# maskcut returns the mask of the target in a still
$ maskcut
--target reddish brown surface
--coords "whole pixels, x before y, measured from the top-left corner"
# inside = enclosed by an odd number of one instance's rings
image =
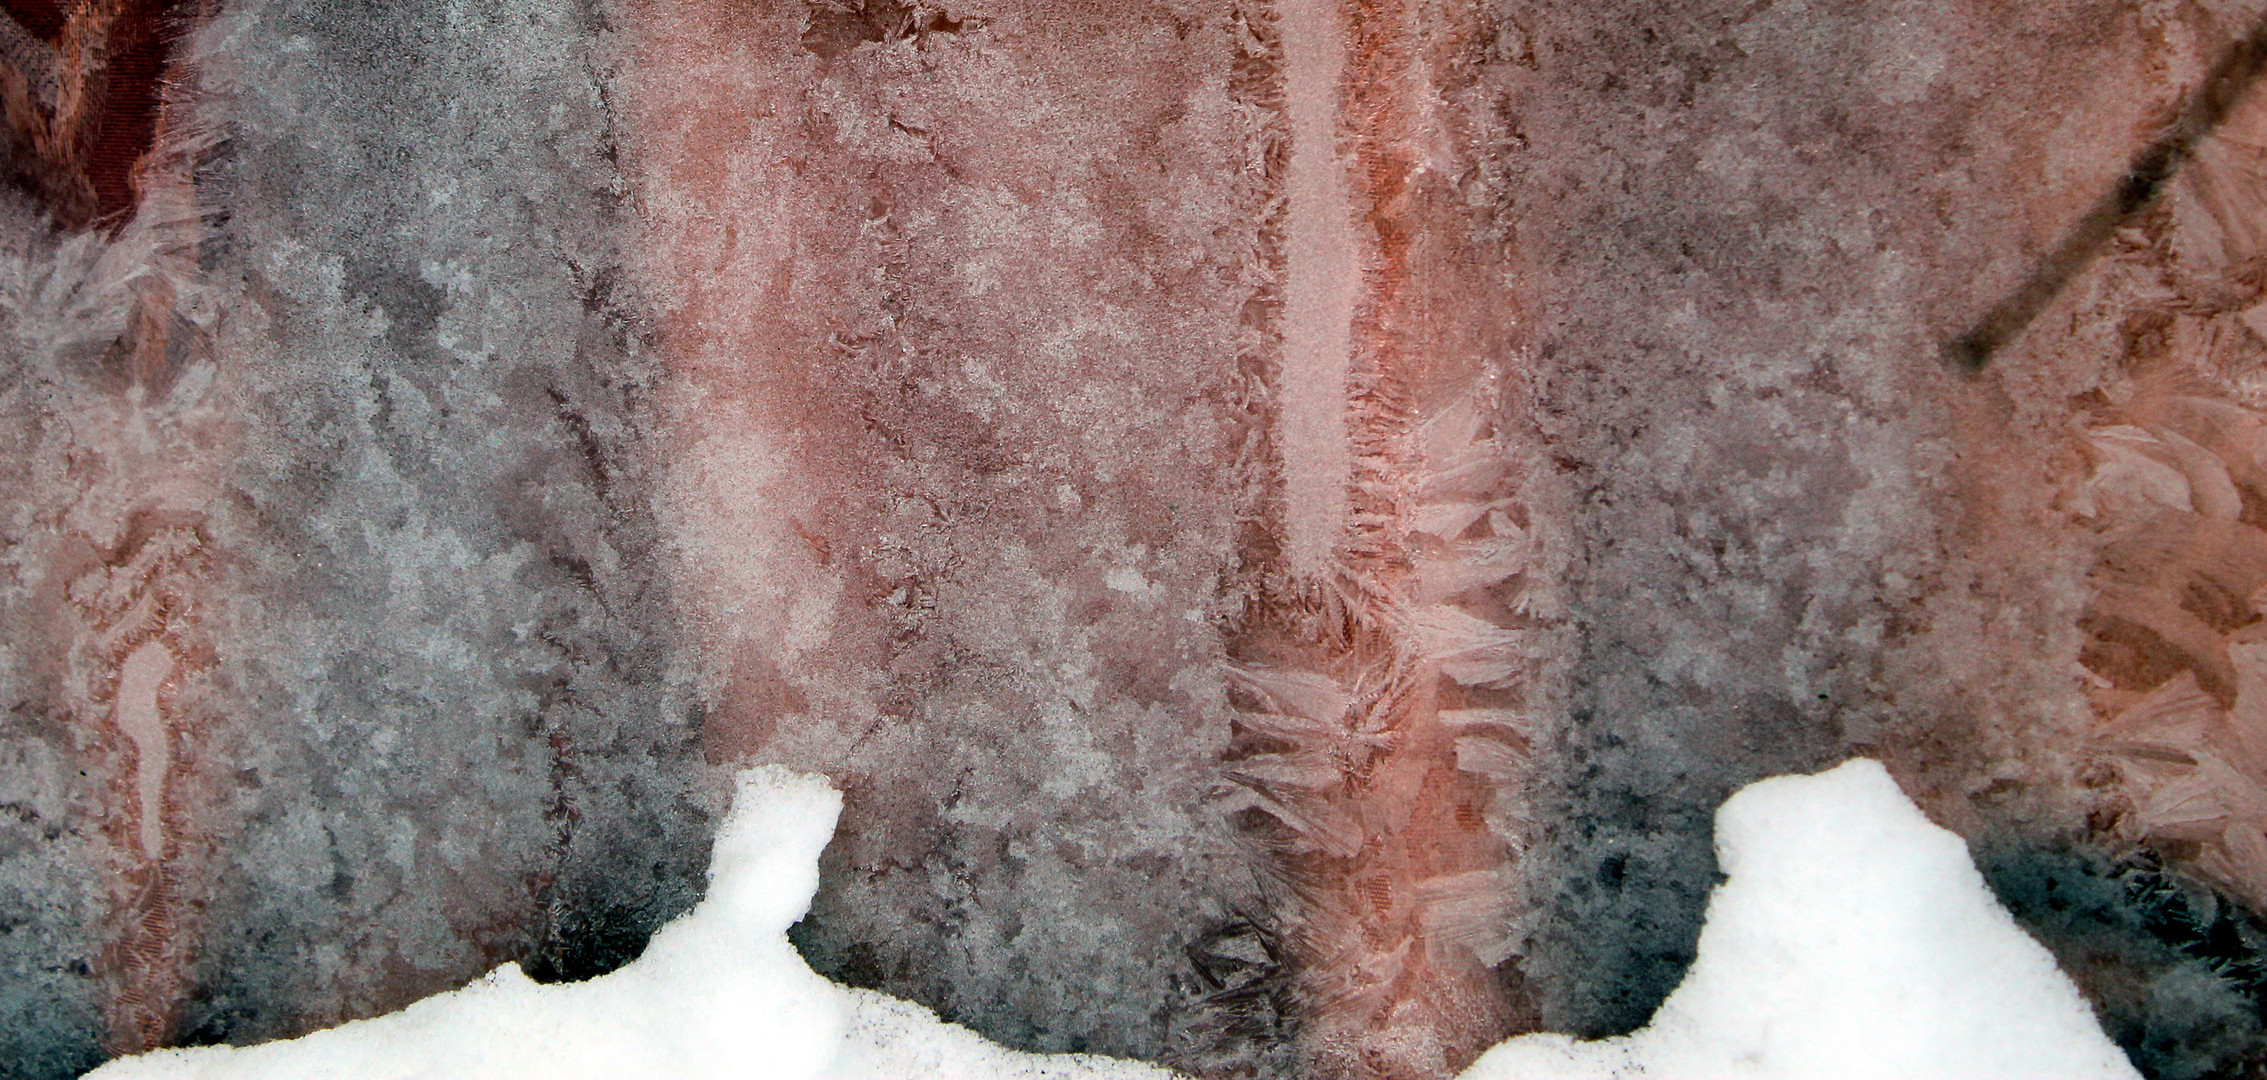
[[[29,32],[52,43],[60,39],[68,17],[63,3],[59,0],[0,0],[0,12],[12,17]]]
[[[160,80],[164,75],[175,18],[184,5],[183,0],[144,0],[139,4],[122,8],[107,43],[108,60],[101,69],[103,111],[93,123],[95,134],[81,166],[94,192],[96,219],[106,219],[128,210],[136,199],[133,172],[152,146],[156,134],[160,100]]]
[[[196,0],[103,0],[65,15],[57,5],[39,0],[11,0],[5,14],[56,49],[61,98],[52,110],[33,103],[18,103],[7,115],[17,145],[27,158],[14,166],[18,179],[32,187],[67,226],[80,227],[97,222],[116,225],[132,207],[137,195],[135,172],[155,141],[167,61],[172,43],[187,16],[203,6]]]

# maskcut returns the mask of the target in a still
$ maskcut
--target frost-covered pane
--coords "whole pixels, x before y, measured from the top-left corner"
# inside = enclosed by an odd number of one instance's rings
[[[383,1012],[501,967],[576,986],[638,958],[656,928],[694,906],[730,775],[756,764],[827,776],[844,798],[793,943],[815,972],[950,1020],[1017,1052],[1101,1051],[1207,1076],[1450,1077],[1507,1035],[1635,1031],[1686,981],[1717,874],[1715,811],[1743,783],[1874,756],[1934,820],[1974,843],[1986,881],[2057,957],[2144,1073],[2207,1076],[2267,1060],[2267,315],[2267,117],[2248,6],[1258,0],[521,0],[345,6],[308,0],[0,0],[0,1002],[0,1071],[57,1077],[124,1050],[280,1037]]]

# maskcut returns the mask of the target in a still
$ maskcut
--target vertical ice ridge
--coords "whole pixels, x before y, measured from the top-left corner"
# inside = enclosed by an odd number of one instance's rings
[[[1284,106],[1289,118],[1290,146],[1285,190],[1289,206],[1284,228],[1285,279],[1281,328],[1282,354],[1276,434],[1284,475],[1286,561],[1296,572],[1320,577],[1325,573],[1346,521],[1352,464],[1347,444],[1346,391],[1352,356],[1352,322],[1360,285],[1361,246],[1353,225],[1354,206],[1346,159],[1340,154],[1340,106],[1347,40],[1341,0],[1284,0],[1278,10],[1283,59]]]
[[[169,729],[158,699],[166,679],[172,674],[174,661],[170,651],[154,640],[135,649],[120,667],[114,714],[116,724],[125,732],[135,748],[135,763],[137,839],[144,859],[155,861],[162,858],[166,831],[161,806],[165,783],[172,766]]]
[[[102,991],[106,1046],[119,1051],[143,1050],[174,1038],[188,958],[202,929],[184,898],[202,892],[208,866],[183,842],[182,827],[195,818],[182,781],[209,724],[210,638],[203,611],[216,566],[208,549],[207,504],[231,439],[224,411],[214,399],[204,292],[194,261],[204,230],[188,175],[211,142],[172,101],[159,118],[156,151],[140,166],[141,207],[113,233],[52,234],[9,222],[38,238],[0,273],[0,352],[22,384],[44,391],[35,407],[54,411],[54,420],[17,448],[39,463],[12,495],[18,510],[7,541],[17,578],[45,602],[40,618],[22,621],[18,648],[49,650],[56,683],[35,692],[28,710],[73,731],[74,766],[90,779],[101,808],[89,808],[110,851],[99,860],[103,947],[80,961]]]
[[[1262,569],[1258,600],[1231,644],[1240,736],[1227,775],[1247,791],[1243,817],[1285,890],[1286,939],[1296,959],[1301,1052],[1314,1074],[1335,1077],[1449,1076],[1501,1034],[1529,1024],[1515,976],[1496,971],[1517,951],[1525,761],[1553,706],[1544,686],[1559,645],[1549,622],[1559,569],[1532,519],[1547,513],[1515,403],[1501,389],[1517,375],[1486,235],[1460,200],[1443,199],[1456,107],[1434,107],[1436,74],[1416,59],[1473,33],[1459,16],[1433,22],[1396,3],[1329,8],[1284,4],[1287,97],[1293,135],[1283,359],[1274,418],[1287,495],[1278,560]],[[1302,21],[1343,41],[1335,170],[1345,210],[1344,294],[1332,294],[1301,277],[1301,214],[1314,208],[1313,181],[1302,191],[1297,145],[1304,123],[1293,25]],[[1345,370],[1332,374],[1332,444],[1317,441],[1313,356],[1319,295],[1345,305]],[[1327,473],[1344,503],[1302,521],[1299,487]]]

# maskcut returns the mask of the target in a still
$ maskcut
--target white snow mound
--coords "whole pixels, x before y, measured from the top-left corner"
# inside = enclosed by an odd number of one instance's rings
[[[1587,1044],[1551,1034],[1514,1038],[1486,1053],[1461,1080],[1576,1080],[1615,1077],[1770,1080],[2137,1078],[2071,983],[1993,900],[1958,837],[1927,822],[1877,763],[1859,760],[1815,776],[1766,779],[1731,798],[1717,815],[1719,859],[1728,880],[1712,896],[1695,966],[1644,1031]],[[768,766],[745,773],[714,850],[708,899],[656,935],[642,958],[607,976],[576,984],[536,985],[510,963],[471,985],[384,1016],[265,1046],[162,1051],[113,1062],[88,1075],[95,1080],[162,1078],[340,1080],[762,1077],[766,1080],[985,1080],[1019,1078],[1169,1080],[1178,1074],[1140,1064],[1082,1055],[1041,1056],[1005,1050],[908,1002],[832,984],[810,971],[784,938],[815,892],[817,860],[840,811],[840,798],[823,780]]]
[[[1622,1038],[1583,1043],[1558,1035],[1530,1035],[1499,1044],[1468,1069],[1462,1080],[1574,1080],[1615,1077],[1859,1080],[2136,1078],[2138,1074],[2100,1028],[2086,1002],[2043,947],[2024,933],[1994,899],[1957,836],[1928,822],[1877,762],[1859,760],[1814,776],[1779,777],[1752,784],[1725,803],[1716,818],[1719,863],[1728,879],[1711,898],[1694,965],[1646,1028]]]
[[[806,911],[817,884],[817,862],[840,813],[841,797],[821,779],[767,766],[744,773],[713,850],[707,899],[656,934],[641,958],[606,976],[571,984],[538,985],[509,963],[465,988],[420,1001],[396,1013],[256,1047],[167,1050],[115,1061],[87,1075],[97,1079],[312,1080],[505,1080],[761,1078],[765,1080],[992,1080],[998,1078],[1164,1080],[1174,1074],[1154,1067],[1086,1055],[1040,1056],[1004,1050],[914,1004],[836,985],[813,973],[788,943],[785,930]]]

